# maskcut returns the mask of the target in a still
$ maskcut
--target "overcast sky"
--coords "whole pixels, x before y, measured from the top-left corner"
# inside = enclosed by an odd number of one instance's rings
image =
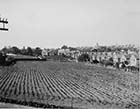
[[[97,42],[102,45],[123,44],[140,44],[140,0],[0,0],[0,16],[8,19],[9,23],[8,25],[9,31],[7,32],[0,31],[0,47],[11,45],[12,46],[16,46],[20,47],[25,46],[30,46],[34,47],[39,46],[43,48],[54,47],[60,47],[65,44],[69,46],[94,46]]]

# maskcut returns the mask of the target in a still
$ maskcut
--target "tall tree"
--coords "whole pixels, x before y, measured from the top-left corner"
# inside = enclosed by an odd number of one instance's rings
[[[1,51],[5,52],[3,53],[8,53],[9,51],[9,50],[5,45],[4,49],[3,47]]]
[[[32,56],[33,56],[33,51],[31,47],[27,47],[26,54]]]
[[[64,45],[60,48],[62,49],[66,49],[69,48],[65,45]]]
[[[27,52],[25,47],[24,46],[21,50],[21,54],[24,55],[26,55]]]
[[[20,52],[19,48],[15,46],[13,46],[10,50],[11,52],[15,54],[19,54]]]
[[[41,48],[37,47],[36,47],[34,52],[35,52],[36,57],[37,56],[40,56],[42,52]]]

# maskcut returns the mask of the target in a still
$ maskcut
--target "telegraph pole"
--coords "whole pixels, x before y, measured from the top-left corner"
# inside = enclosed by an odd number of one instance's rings
[[[0,26],[0,30],[4,31],[8,31],[8,28],[5,27],[6,24],[8,24],[8,20],[3,18],[3,20],[0,16],[0,23],[4,24],[2,26],[1,28]]]
[[[139,57],[138,64],[138,91],[140,94],[140,46],[139,43],[137,47],[138,49],[138,59]]]

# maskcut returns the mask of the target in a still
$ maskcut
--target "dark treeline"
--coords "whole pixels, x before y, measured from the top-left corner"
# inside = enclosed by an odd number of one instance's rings
[[[19,47],[14,46],[12,47],[5,47],[1,49],[1,52],[8,53],[19,54],[23,55],[36,56],[40,56],[42,51],[40,47],[33,48],[29,47],[25,48],[24,46],[22,49],[17,48]]]

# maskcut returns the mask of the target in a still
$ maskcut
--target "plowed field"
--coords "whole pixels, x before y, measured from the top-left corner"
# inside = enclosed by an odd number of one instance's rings
[[[59,62],[18,62],[16,65],[8,67],[0,67],[0,101],[20,104],[27,105],[31,105],[37,107],[44,107],[65,108],[69,108],[73,107],[77,108],[106,109],[124,109],[133,108],[140,109],[140,103],[139,84],[138,74],[133,74],[121,71],[113,70],[95,66],[87,66],[81,63]]]

